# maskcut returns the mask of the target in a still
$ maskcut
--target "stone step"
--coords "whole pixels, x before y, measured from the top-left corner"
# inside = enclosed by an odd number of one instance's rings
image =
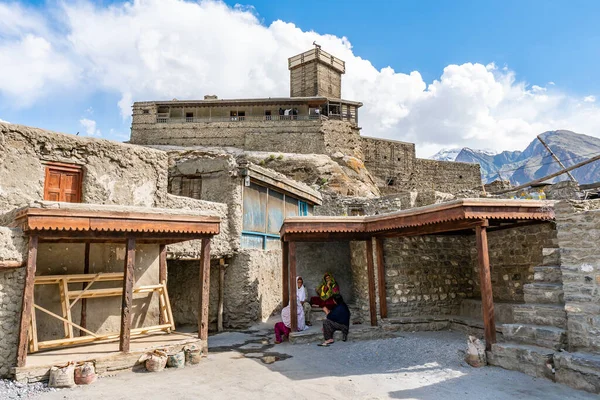
[[[565,329],[567,324],[566,313],[564,305],[546,304],[518,304],[513,307],[513,315],[515,323],[549,326]]]
[[[562,274],[560,266],[551,266],[547,265],[545,266],[538,266],[534,267],[534,281],[540,283],[562,283]]]
[[[556,372],[555,376],[557,382],[567,385],[580,390],[585,390],[592,393],[600,394],[600,355],[588,353],[575,353],[561,352],[554,355],[554,359]]]
[[[563,329],[551,326],[543,326],[527,324],[504,324],[502,328],[504,340],[507,342],[513,341],[519,343],[528,344],[541,347],[545,347],[550,349],[559,350],[565,347],[567,339],[566,331]]]
[[[542,251],[542,261],[543,265],[547,266],[556,265],[560,265],[560,249],[558,248],[543,248]]]
[[[535,377],[543,377],[554,380],[553,365],[553,350],[536,346],[512,343],[494,343],[492,347],[491,351],[487,352],[487,359],[489,364],[501,367],[505,369],[519,371]]]
[[[552,283],[531,283],[523,285],[525,303],[561,304],[564,304],[564,294],[562,284]]]

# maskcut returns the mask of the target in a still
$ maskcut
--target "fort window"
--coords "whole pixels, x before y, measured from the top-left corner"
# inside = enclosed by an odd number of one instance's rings
[[[265,113],[265,120],[269,120],[273,119],[271,117],[271,112],[270,110],[266,110]]]
[[[72,164],[52,163],[46,163],[44,190],[44,200],[77,203],[81,202],[82,182],[82,171],[81,166]]]
[[[253,248],[269,250],[280,248],[280,240],[279,231],[283,223],[284,218],[290,216],[304,216],[312,214],[312,206],[307,203],[292,196],[278,191],[266,186],[262,186],[252,181],[249,186],[244,186],[243,199],[243,222],[241,242],[241,248]]]
[[[175,195],[187,197],[200,200],[202,196],[202,176],[175,176],[171,178],[170,187],[170,193]]]
[[[149,114],[150,111],[148,109],[144,109],[143,112],[143,114]]]
[[[389,186],[393,186],[395,183],[395,178],[393,177],[390,177],[386,178],[386,184]]]
[[[193,118],[194,116],[193,112],[186,112],[185,116],[186,118],[186,122],[193,122]]]

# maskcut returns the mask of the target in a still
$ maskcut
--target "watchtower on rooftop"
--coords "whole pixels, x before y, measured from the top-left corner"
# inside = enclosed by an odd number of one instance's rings
[[[324,51],[316,44],[315,48],[295,56],[288,59],[290,74],[290,97],[305,97],[320,96],[339,99],[341,98],[341,75],[345,73],[345,62],[338,58]]]

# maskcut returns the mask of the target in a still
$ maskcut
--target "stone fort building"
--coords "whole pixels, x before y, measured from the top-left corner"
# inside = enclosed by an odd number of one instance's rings
[[[345,62],[317,47],[288,59],[290,74],[290,98],[219,99],[213,95],[204,96],[203,100],[146,101],[134,103],[130,142],[135,144],[218,147],[234,147],[249,151],[262,151],[288,153],[333,155],[338,154],[354,157],[366,166],[383,195],[404,191],[429,189],[450,193],[481,187],[479,165],[429,160],[415,158],[415,144],[360,136],[359,109],[362,103],[341,98],[342,75],[345,71]]]

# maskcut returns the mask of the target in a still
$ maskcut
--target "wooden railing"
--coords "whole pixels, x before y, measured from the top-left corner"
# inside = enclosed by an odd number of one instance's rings
[[[242,116],[220,117],[171,117],[159,116],[155,119],[157,123],[198,123],[221,122],[233,122],[256,121],[309,121],[326,120],[327,117],[320,115],[262,115],[260,116]]]

